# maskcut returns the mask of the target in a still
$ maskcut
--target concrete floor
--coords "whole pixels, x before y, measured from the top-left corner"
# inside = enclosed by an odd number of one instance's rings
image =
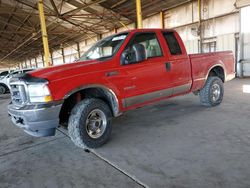
[[[237,80],[225,84],[225,96],[222,105],[214,108],[205,108],[199,105],[199,98],[192,94],[168,100],[164,102],[128,112],[114,121],[113,133],[110,142],[100,148],[88,153],[74,146],[67,136],[59,132],[55,137],[45,138],[34,138],[27,135],[11,124],[6,112],[6,107],[10,99],[8,95],[0,96],[0,187],[34,188],[39,187],[109,187],[167,187],[190,188],[198,187],[209,188],[223,187],[230,188],[246,188],[250,186],[250,94],[243,93],[242,84],[250,84],[250,79]]]

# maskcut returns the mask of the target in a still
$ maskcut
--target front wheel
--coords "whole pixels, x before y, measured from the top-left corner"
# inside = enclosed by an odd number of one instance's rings
[[[216,106],[220,104],[222,102],[224,93],[224,88],[222,80],[218,77],[208,77],[208,78],[205,85],[202,90],[201,90],[199,94],[200,94],[200,100],[202,105],[209,107]]]
[[[93,98],[87,98],[82,101],[75,106],[72,111],[69,120],[68,131],[72,141],[78,146],[84,148],[88,147],[89,148],[95,148],[99,147],[108,141],[112,131],[111,120],[112,114],[109,106],[103,101],[99,99]]]

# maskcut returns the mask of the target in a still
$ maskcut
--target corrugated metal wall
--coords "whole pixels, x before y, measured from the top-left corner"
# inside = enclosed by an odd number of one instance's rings
[[[221,35],[217,36],[217,42],[216,51],[221,51],[230,50],[234,52],[236,51],[236,43],[235,34],[224,34],[226,35]]]
[[[241,9],[241,21],[240,26],[241,24],[240,41],[241,45],[240,46],[240,54],[239,71],[239,75],[244,76],[250,76],[250,20],[249,22],[250,14],[250,6],[249,6]]]

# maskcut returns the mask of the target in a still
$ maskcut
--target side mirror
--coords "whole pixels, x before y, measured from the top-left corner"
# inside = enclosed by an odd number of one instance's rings
[[[146,54],[146,52],[145,47],[141,44],[134,44],[131,49],[128,49],[123,52],[121,56],[121,63],[124,65],[135,63],[143,61],[147,59]]]

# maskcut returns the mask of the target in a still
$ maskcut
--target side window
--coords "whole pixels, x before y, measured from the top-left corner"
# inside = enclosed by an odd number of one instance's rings
[[[137,44],[141,44],[145,47],[146,53],[147,58],[157,57],[162,56],[162,52],[161,48],[157,39],[157,37],[155,33],[141,33],[136,35],[131,39],[131,40],[128,45],[126,49],[132,48],[133,45]]]
[[[21,72],[16,71],[18,72],[13,72],[12,75],[19,74]]]
[[[32,69],[26,69],[28,70],[23,70],[23,74],[24,73],[34,70]]]
[[[182,53],[180,46],[174,34],[174,32],[167,32],[163,33],[165,39],[168,45],[171,55],[181,55]]]

